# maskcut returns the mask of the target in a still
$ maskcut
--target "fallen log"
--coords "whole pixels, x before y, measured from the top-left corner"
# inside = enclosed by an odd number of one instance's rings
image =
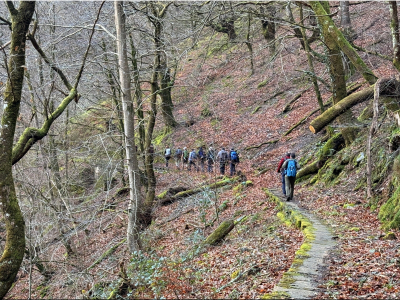
[[[204,244],[215,245],[220,241],[233,229],[235,225],[233,220],[225,220],[220,224],[218,228],[213,231],[207,238],[204,242]]]
[[[225,178],[222,180],[208,185],[204,185],[196,188],[190,189],[185,189],[181,187],[168,190],[164,192],[157,196],[158,200],[158,201],[161,205],[165,205],[173,202],[179,199],[187,197],[201,192],[207,189],[215,189],[236,182],[241,177],[237,176],[236,177],[230,178]],[[170,192],[168,191],[173,191],[179,189],[179,192]]]
[[[372,99],[374,94],[374,85],[368,87],[363,90],[350,95],[346,97],[337,103],[313,120],[310,124],[309,129],[315,134],[322,130],[326,126],[332,122],[337,117],[352,107],[367,100]],[[384,79],[381,84],[381,96],[389,96],[391,98],[396,98],[400,96],[399,89],[400,83],[393,79]],[[386,97],[386,101],[392,105],[393,103]]]

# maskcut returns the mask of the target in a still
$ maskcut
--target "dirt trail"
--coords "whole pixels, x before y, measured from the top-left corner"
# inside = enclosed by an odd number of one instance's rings
[[[280,191],[271,189],[270,190],[273,194],[291,210],[296,211],[308,219],[312,225],[312,232],[315,238],[308,242],[309,249],[304,257],[299,267],[299,261],[292,264],[292,272],[287,272],[286,276],[284,275],[281,280],[274,289],[275,292],[281,293],[294,299],[300,299],[311,298],[317,295],[319,291],[316,280],[318,277],[322,276],[322,270],[326,264],[324,263],[324,259],[336,244],[330,231],[327,226],[322,223],[320,219],[310,212],[299,207],[296,202],[286,202]],[[288,275],[290,278],[288,281]]]

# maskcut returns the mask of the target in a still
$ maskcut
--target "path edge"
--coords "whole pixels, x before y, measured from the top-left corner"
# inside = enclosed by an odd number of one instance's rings
[[[262,188],[271,201],[275,202],[277,206],[276,209],[278,210],[277,217],[288,227],[294,226],[303,232],[304,236],[304,240],[299,249],[295,252],[295,256],[289,270],[284,273],[278,284],[274,287],[274,291],[266,294],[261,297],[263,299],[279,299],[292,298],[289,294],[283,291],[277,291],[276,288],[285,289],[289,289],[292,283],[296,282],[296,277],[300,275],[297,271],[303,264],[304,259],[309,258],[308,252],[311,248],[311,244],[315,239],[315,229],[312,222],[304,215],[288,206],[285,202],[283,202],[267,188]]]

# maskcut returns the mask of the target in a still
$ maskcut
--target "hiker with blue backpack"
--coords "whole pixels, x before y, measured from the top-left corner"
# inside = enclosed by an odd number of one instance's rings
[[[286,170],[285,179],[287,196],[286,199],[288,201],[293,200],[294,187],[297,171],[297,170],[301,169],[299,164],[295,158],[296,157],[295,153],[291,153],[290,155],[290,159],[288,159],[283,163],[282,168]]]
[[[290,159],[290,153],[285,153],[287,154],[283,157],[281,159],[278,165],[277,172],[282,174],[281,175],[282,191],[284,196],[286,196],[285,181],[285,172],[286,170],[282,167],[284,163],[287,159]]]
[[[235,151],[233,147],[230,152],[229,159],[230,157],[230,176],[234,176],[236,173],[236,164],[239,163],[239,157],[236,151]]]

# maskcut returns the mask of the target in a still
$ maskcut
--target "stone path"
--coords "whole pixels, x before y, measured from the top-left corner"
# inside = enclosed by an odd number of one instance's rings
[[[283,205],[286,205],[286,209],[296,211],[308,219],[312,225],[312,231],[314,238],[308,242],[306,255],[301,256],[305,259],[300,259],[297,254],[291,269],[286,273],[284,275],[279,283],[274,289],[275,292],[294,299],[302,299],[314,297],[319,291],[315,278],[322,275],[319,269],[324,266],[324,259],[328,254],[328,253],[336,244],[330,231],[315,215],[301,208],[294,202],[286,202],[282,194],[279,190],[270,189],[269,191],[275,195],[281,201]]]

